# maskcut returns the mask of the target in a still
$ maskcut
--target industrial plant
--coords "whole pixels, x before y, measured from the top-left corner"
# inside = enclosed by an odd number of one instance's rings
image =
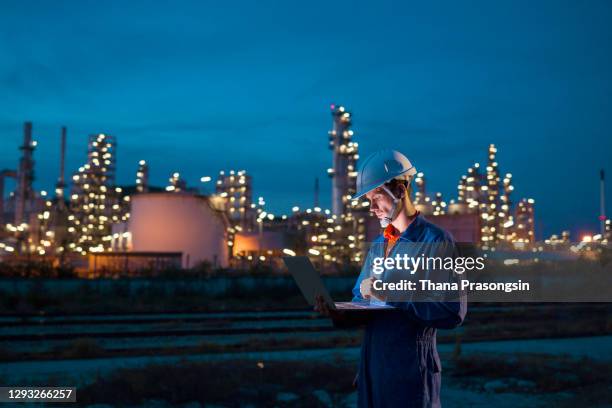
[[[16,169],[5,169],[0,172],[0,259],[7,262],[37,259],[57,266],[70,265],[83,277],[97,277],[115,273],[130,274],[145,273],[169,267],[185,269],[206,265],[215,268],[248,268],[256,264],[278,267],[282,255],[307,255],[327,271],[339,270],[348,265],[358,265],[363,261],[368,243],[381,233],[378,220],[369,214],[369,201],[353,199],[360,156],[352,125],[353,115],[342,105],[330,105],[332,125],[328,133],[328,146],[331,151],[331,167],[326,170],[331,180],[331,209],[321,208],[319,204],[319,179],[315,180],[315,198],[311,208],[293,207],[287,214],[277,215],[267,211],[264,197],[254,198],[252,176],[245,170],[220,170],[216,178],[204,176],[200,179],[201,185],[215,184],[208,194],[188,185],[178,171],[170,174],[167,187],[149,186],[149,167],[144,159],[135,163],[135,182],[130,185],[119,185],[115,177],[117,137],[106,134],[92,134],[87,137],[86,160],[72,175],[69,191],[64,175],[67,129],[63,126],[59,133],[59,165],[57,182],[53,194],[34,190],[36,142],[33,138],[33,123],[25,122],[20,161]],[[488,148],[486,162],[472,164],[458,180],[457,196],[447,201],[440,192],[428,191],[425,173],[418,172],[413,181],[415,206],[424,216],[451,232],[457,241],[476,244],[484,251],[542,251],[547,249],[579,251],[593,244],[606,246],[611,236],[610,220],[604,215],[604,175],[601,171],[601,230],[599,234],[583,238],[578,245],[572,245],[567,231],[536,243],[535,201],[531,198],[515,198],[511,172],[504,173],[497,159],[497,148],[492,143]],[[15,189],[5,196],[5,181],[8,177],[15,180]]]

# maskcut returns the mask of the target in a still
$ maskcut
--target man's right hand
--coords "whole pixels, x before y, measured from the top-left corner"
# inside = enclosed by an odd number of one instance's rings
[[[364,325],[368,322],[364,319],[369,315],[365,313],[347,313],[344,311],[335,309],[331,309],[322,296],[318,295],[315,299],[315,303],[314,310],[323,315],[332,319],[334,326],[340,328],[346,328]]]
[[[317,295],[315,299],[315,303],[314,310],[319,313],[327,317],[332,317],[332,313],[336,311],[331,309],[330,309],[328,305],[325,301],[323,296],[321,295]]]
[[[322,295],[317,295],[315,299],[315,303],[314,310],[324,316],[331,318],[334,325],[337,326],[341,326],[346,323],[346,314],[342,311],[335,309],[330,308],[328,304],[324,299]]]

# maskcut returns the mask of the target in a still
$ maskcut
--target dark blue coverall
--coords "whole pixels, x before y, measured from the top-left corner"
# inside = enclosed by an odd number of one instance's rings
[[[466,297],[462,296],[455,301],[397,302],[386,302],[398,309],[376,314],[367,324],[361,350],[361,356],[357,381],[359,407],[440,407],[441,365],[436,345],[436,328],[454,328],[463,322],[467,309]],[[449,233],[425,219],[421,214],[417,216],[392,247],[388,256],[393,257],[400,251],[414,252],[407,256],[417,256],[438,243],[455,247],[454,240]],[[384,238],[381,234],[372,245],[353,291],[353,301],[364,301],[360,292],[361,281],[373,275],[371,269],[371,258],[376,257],[384,257]]]

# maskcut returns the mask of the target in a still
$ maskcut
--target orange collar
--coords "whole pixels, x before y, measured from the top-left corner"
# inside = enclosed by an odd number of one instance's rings
[[[391,224],[389,224],[385,229],[383,233],[384,238],[388,241],[388,246],[390,247],[399,239],[401,235],[400,231]],[[417,217],[420,213],[418,210],[414,215],[409,218],[412,220]]]
[[[400,235],[400,231],[391,224],[389,224],[385,229],[383,233],[385,239],[389,241],[389,245],[393,245],[399,238],[401,234]]]

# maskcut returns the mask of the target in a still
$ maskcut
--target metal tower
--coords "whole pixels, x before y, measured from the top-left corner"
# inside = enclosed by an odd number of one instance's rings
[[[33,152],[37,142],[32,140],[32,122],[24,122],[24,142],[20,149],[22,153],[17,174],[17,182],[14,224],[19,225],[28,221],[25,214],[27,202],[34,198],[34,192],[32,187],[32,183],[34,179],[34,167]]]
[[[338,106],[331,104],[331,110],[333,121],[333,128],[329,133],[329,147],[333,153],[333,167],[328,169],[328,173],[332,180],[332,213],[338,217],[345,212],[346,207],[350,200],[350,196],[354,195],[356,190],[356,163],[359,157],[358,152],[358,144],[350,141],[354,132],[350,130],[351,124],[351,114],[342,106]]]

